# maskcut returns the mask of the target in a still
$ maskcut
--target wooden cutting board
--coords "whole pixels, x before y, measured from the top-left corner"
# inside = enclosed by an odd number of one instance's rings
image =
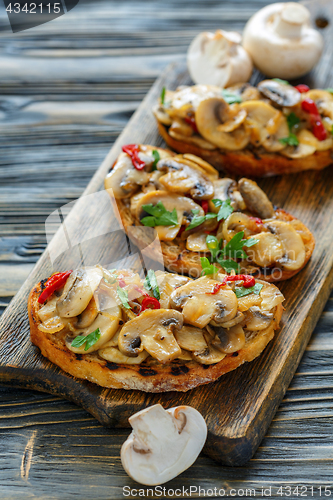
[[[73,207],[69,205],[49,218],[46,227],[48,234],[54,232],[69,211],[64,231],[60,228],[30,275],[1,318],[0,323],[0,382],[12,386],[39,390],[65,397],[83,407],[106,426],[126,427],[128,417],[135,412],[152,404],[160,403],[166,408],[181,404],[190,405],[199,410],[205,418],[208,426],[208,438],[204,451],[219,462],[230,465],[243,465],[251,458],[264,435],[289,384],[333,286],[333,175],[331,166],[323,171],[258,180],[275,205],[284,208],[302,220],[314,233],[317,243],[311,262],[294,279],[279,285],[286,298],[281,329],[259,358],[222,377],[219,381],[184,393],[147,394],[136,391],[110,390],[69,376],[41,356],[38,349],[30,343],[26,306],[28,294],[33,285],[53,272],[97,263],[107,265],[127,257],[129,265],[138,263],[137,250],[131,245],[119,226],[115,215],[110,210],[110,202],[106,193],[93,194],[102,189],[104,178],[121,150],[121,145],[135,142],[161,145],[151,110],[163,87],[173,88],[190,82],[185,65],[170,66],[155,84],[90,182],[84,194]],[[312,86],[333,86],[328,74],[323,80],[319,67],[311,82]]]

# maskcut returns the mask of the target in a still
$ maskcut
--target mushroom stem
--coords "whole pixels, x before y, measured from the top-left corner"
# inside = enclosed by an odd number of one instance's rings
[[[272,26],[272,31],[284,38],[296,39],[301,36],[302,29],[304,25],[309,23],[309,11],[305,7],[298,3],[290,2],[285,5],[281,11],[280,15],[276,16]]]

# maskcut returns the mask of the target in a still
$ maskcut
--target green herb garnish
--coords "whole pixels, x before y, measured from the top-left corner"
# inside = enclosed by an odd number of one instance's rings
[[[208,235],[206,239],[206,243],[211,253],[212,259],[221,265],[227,272],[231,272],[231,270],[239,271],[239,264],[233,259],[246,259],[247,255],[243,248],[246,247],[250,247],[254,245],[259,242],[255,238],[243,239],[244,235],[244,231],[241,231],[234,236],[227,244],[223,249],[221,248],[222,244],[222,240],[218,241],[216,237]]]
[[[242,97],[236,94],[235,94],[227,89],[223,89],[222,91],[222,95],[225,101],[229,104],[237,103],[241,103],[242,101]]]
[[[118,285],[117,288],[117,293],[122,305],[125,309],[131,309],[131,308],[128,302],[128,291],[122,288]]]
[[[325,91],[329,92],[329,93],[333,94],[333,88],[326,88]]]
[[[284,145],[294,146],[298,146],[300,144],[296,135],[292,133],[290,133],[288,137],[283,138],[279,139],[279,143],[280,142]]]
[[[289,129],[291,133],[293,132],[293,128],[300,123],[300,119],[296,114],[292,112],[287,117],[287,121]]]
[[[84,350],[86,351],[92,347],[99,339],[101,335],[100,329],[98,327],[97,329],[86,336],[77,336],[73,341],[71,344],[72,347],[78,348],[84,345],[85,343],[85,347]]]
[[[259,295],[261,290],[263,287],[263,285],[259,283],[256,283],[254,286],[246,288],[244,286],[240,287],[235,287],[234,292],[235,293],[237,298],[243,297],[249,295],[253,293],[254,294]]]
[[[202,275],[210,275],[218,273],[218,268],[217,268],[213,265],[210,262],[207,257],[202,257],[200,258],[202,269]]]
[[[178,224],[178,220],[176,208],[171,212],[166,209],[160,200],[156,205],[151,204],[143,205],[142,208],[144,211],[151,215],[141,219],[141,223],[146,226],[152,227],[159,226],[165,226],[176,225]]]
[[[156,170],[157,168],[157,164],[160,159],[160,155],[158,151],[157,150],[153,150],[152,153],[153,159],[154,157],[154,162],[152,167],[152,171]]]
[[[158,300],[160,299],[160,293],[158,284],[156,276],[154,271],[153,270],[149,270],[146,277],[144,281],[144,288],[148,291],[152,291],[154,297]]]
[[[191,222],[185,231],[187,231],[196,227],[202,224],[206,221],[217,217],[217,214],[211,213],[206,213],[208,214],[202,216],[198,215],[198,210],[192,210],[193,214],[194,212],[194,216],[191,221]]]
[[[285,80],[278,78],[273,78],[272,80],[277,82],[281,84],[287,85],[291,85],[290,84],[287,80]]]
[[[218,199],[214,199],[212,200],[213,204],[217,207],[220,207],[219,211],[217,215],[217,220],[220,221],[223,219],[225,220],[234,210],[232,206],[231,205],[231,201],[232,200],[228,199],[224,201]]]
[[[162,89],[160,97],[161,101],[161,104],[164,105],[165,103],[166,88],[165,85]]]

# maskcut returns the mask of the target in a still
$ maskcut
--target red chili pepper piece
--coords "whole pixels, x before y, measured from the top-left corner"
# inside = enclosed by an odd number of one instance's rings
[[[68,278],[73,271],[71,270],[66,272],[61,273],[57,273],[50,277],[47,281],[45,285],[45,287],[38,299],[38,303],[42,304],[57,290],[63,287],[65,284]]]
[[[145,162],[140,159],[138,155],[139,151],[139,146],[136,144],[129,144],[131,145],[126,145],[122,147],[123,152],[127,153],[131,158],[133,166],[138,170],[142,170],[145,166]]]
[[[304,84],[300,84],[294,87],[301,93],[305,93],[309,91],[310,89],[311,88]]]
[[[310,118],[311,123],[312,127],[312,132],[315,137],[320,141],[326,140],[327,136],[327,132],[321,120],[320,116],[315,115],[311,115]]]
[[[315,103],[312,99],[304,99],[301,104],[303,111],[304,111],[310,114],[310,120],[312,128],[312,134],[320,141],[324,141],[327,137],[327,132],[323,124],[317,107]]]
[[[213,295],[217,294],[220,289],[226,285],[226,283],[222,282],[221,283],[217,283],[214,287],[212,292],[206,292],[206,294]]]
[[[238,281],[242,280],[243,281],[243,285],[246,289],[255,285],[255,279],[254,277],[250,275],[246,275],[240,274],[241,275],[227,276],[225,277],[223,281],[226,283],[226,282],[231,281]]]
[[[182,225],[180,228],[178,233],[177,236],[181,236],[181,234],[185,231],[186,227],[185,225]]]
[[[144,298],[141,305],[141,312],[148,309],[160,309],[160,303],[156,298],[152,297],[149,296]]]
[[[248,217],[255,222],[257,224],[263,224],[263,222],[260,218],[251,216]]]
[[[205,200],[201,202],[201,206],[204,211],[205,214],[209,213],[208,212],[209,207],[208,202],[209,201]]]
[[[315,115],[319,115],[318,109],[315,103],[312,99],[307,98],[303,100],[301,104],[302,110],[308,113]]]
[[[119,279],[118,281],[119,287],[124,288],[126,286],[126,282],[122,279]]]
[[[183,119],[185,119],[185,122],[189,124],[192,128],[195,133],[198,133],[198,129],[196,124],[195,119],[193,116],[187,116]]]

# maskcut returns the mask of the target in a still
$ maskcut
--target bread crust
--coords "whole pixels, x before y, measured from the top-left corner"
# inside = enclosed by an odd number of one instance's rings
[[[245,346],[238,351],[237,355],[233,354],[228,355],[219,363],[212,365],[202,365],[194,361],[174,361],[164,366],[151,358],[138,365],[126,365],[110,363],[100,357],[96,353],[86,354],[76,354],[67,349],[62,334],[45,334],[37,328],[40,323],[38,311],[41,306],[38,302],[38,298],[42,290],[42,282],[39,282],[30,292],[28,300],[28,308],[31,342],[38,347],[43,355],[67,373],[75,377],[95,383],[103,387],[120,389],[135,390],[155,393],[171,391],[179,391],[184,392],[200,385],[215,381],[222,375],[259,356],[269,342],[274,336],[274,332],[278,327],[284,309],[280,303],[276,308],[273,322],[267,329],[259,331],[253,338],[248,338]]]
[[[193,154],[202,158],[219,170],[235,176],[258,177],[265,177],[277,175],[288,174],[309,170],[320,170],[325,168],[333,163],[333,153],[331,150],[321,151],[317,151],[313,154],[303,158],[297,159],[292,159],[276,153],[260,152],[248,149],[236,151],[230,151],[218,149],[208,150],[195,145],[177,140],[170,136],[166,126],[157,120],[159,132],[165,141],[171,148],[179,153],[186,154]]]

